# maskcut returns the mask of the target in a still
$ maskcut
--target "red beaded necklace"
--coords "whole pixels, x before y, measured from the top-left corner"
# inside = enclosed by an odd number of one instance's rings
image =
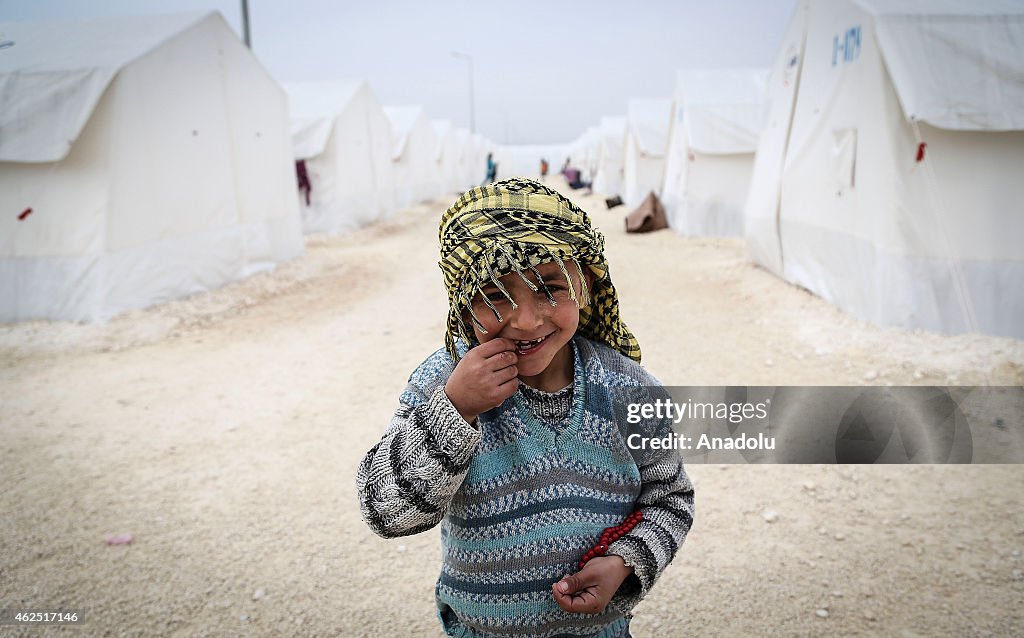
[[[643,518],[642,511],[638,510],[630,514],[621,524],[606,528],[602,533],[598,543],[586,552],[579,562],[579,569],[582,569],[589,560],[598,556],[605,556],[609,546],[613,543],[632,530]]]

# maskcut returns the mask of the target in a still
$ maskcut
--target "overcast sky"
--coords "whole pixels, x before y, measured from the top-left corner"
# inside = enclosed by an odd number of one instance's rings
[[[470,126],[469,64],[451,53],[456,50],[473,58],[476,130],[498,143],[535,144],[570,142],[603,115],[623,115],[629,97],[670,97],[676,68],[769,67],[797,0],[663,0],[658,2],[529,0],[503,2],[438,0],[249,0],[252,49],[276,78],[285,81],[364,77],[384,105],[420,104],[432,119],[450,119],[458,126]],[[0,0],[0,20],[54,20],[191,10],[219,10],[238,34],[242,34],[241,0]]]

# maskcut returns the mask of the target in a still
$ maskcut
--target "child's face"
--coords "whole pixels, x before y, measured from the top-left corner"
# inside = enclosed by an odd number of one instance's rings
[[[473,310],[487,331],[486,335],[473,325],[475,336],[481,344],[499,337],[515,341],[518,361],[519,378],[536,387],[542,387],[549,384],[529,380],[549,379],[560,382],[571,378],[572,359],[568,344],[574,335],[579,323],[579,308],[570,298],[564,274],[556,263],[547,263],[536,267],[558,305],[551,306],[542,288],[533,292],[516,272],[499,278],[518,305],[516,310],[495,285],[485,286],[483,292],[499,312],[503,319],[500,323],[479,294],[473,301]],[[577,295],[581,294],[579,274],[573,261],[565,263]],[[536,277],[530,270],[524,269],[524,275],[537,285]]]

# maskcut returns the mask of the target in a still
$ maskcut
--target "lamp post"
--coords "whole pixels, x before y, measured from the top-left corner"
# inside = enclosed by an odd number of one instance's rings
[[[251,49],[251,43],[250,30],[248,6],[248,0],[242,0],[241,5],[242,20],[243,26],[243,39],[247,48]]]
[[[470,117],[470,129],[471,133],[475,133],[475,114],[474,101],[473,78],[473,58],[469,54],[453,51],[452,50],[451,55],[468,61],[469,85]]]

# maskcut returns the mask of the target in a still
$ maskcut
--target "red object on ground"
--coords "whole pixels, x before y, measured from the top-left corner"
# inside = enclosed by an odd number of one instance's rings
[[[31,207],[27,207],[23,212],[18,215],[18,219],[19,221],[23,221],[29,215],[34,211]]]
[[[925,142],[920,142],[918,146],[916,157],[916,162],[920,163],[919,162],[923,161],[925,154],[925,149],[927,145]]]

